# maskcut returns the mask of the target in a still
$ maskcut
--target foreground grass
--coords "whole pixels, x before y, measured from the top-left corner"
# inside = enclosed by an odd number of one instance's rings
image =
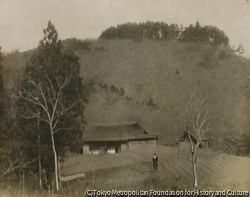
[[[104,189],[136,189],[140,188],[145,189],[175,189],[184,190],[193,188],[193,170],[192,166],[191,155],[187,149],[177,151],[177,147],[156,146],[142,145],[136,148],[132,148],[122,153],[113,155],[109,154],[103,155],[83,155],[73,156],[66,159],[63,165],[62,172],[63,176],[86,172],[87,188]],[[198,168],[198,181],[201,189],[246,189],[250,189],[250,159],[246,157],[239,157],[215,152],[211,150],[201,150]],[[153,172],[152,155],[156,152],[159,158],[159,168],[157,172]]]
[[[157,146],[141,145],[136,148],[132,148],[119,154],[91,155],[77,155],[67,157],[62,165],[62,176],[72,175],[85,172],[85,178],[78,178],[67,182],[63,182],[60,192],[53,192],[53,196],[84,196],[86,190],[139,190],[194,190],[193,185],[193,176],[191,156],[187,149],[179,149],[175,147]],[[198,172],[198,177],[199,187],[195,189],[206,190],[240,190],[245,191],[250,190],[250,158],[244,157],[240,157],[218,153],[212,150],[201,150],[200,154]],[[34,196],[43,197],[52,195],[52,191],[49,195],[47,190],[32,189],[27,187],[24,189],[21,187],[14,189],[10,186],[0,190],[0,196],[8,197],[11,196]],[[156,152],[159,158],[159,164],[157,173],[153,170],[152,159],[152,155]],[[25,184],[28,186],[28,182]]]

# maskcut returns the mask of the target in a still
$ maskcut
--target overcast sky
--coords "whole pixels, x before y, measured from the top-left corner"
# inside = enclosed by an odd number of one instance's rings
[[[19,49],[22,51],[35,48],[43,37],[42,29],[47,27],[47,23],[50,19],[58,31],[60,39],[75,37],[81,39],[92,38],[96,38],[100,35],[102,31],[111,26],[128,22],[162,21],[169,24],[174,23],[180,24],[187,26],[190,24],[195,24],[197,20],[200,22],[201,26],[209,25],[213,25],[224,31],[230,40],[230,44],[236,48],[241,43],[246,50],[245,55],[250,58],[250,1],[246,0],[0,0],[0,45],[3,51],[10,51],[14,49]]]

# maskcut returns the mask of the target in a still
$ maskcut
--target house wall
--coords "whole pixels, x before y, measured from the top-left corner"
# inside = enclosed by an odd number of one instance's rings
[[[129,141],[128,143],[130,148],[131,147],[135,147],[140,145],[141,144],[147,144],[156,145],[156,140],[138,140],[136,141]]]
[[[128,144],[121,144],[121,151],[124,151],[128,149]]]
[[[83,154],[99,154],[108,153],[113,154],[121,152],[123,148],[123,151],[127,149],[124,148],[128,145],[126,143],[121,144],[121,142],[92,142],[84,144],[83,149]]]
[[[113,154],[121,152],[121,145],[117,145],[115,146],[108,146],[107,149],[107,153]]]
[[[107,149],[107,153],[114,154],[116,153],[116,148],[114,147],[108,147]]]
[[[129,148],[135,146],[142,144],[141,143],[141,141],[129,141]]]
[[[112,154],[119,153],[126,150],[131,147],[136,147],[141,145],[142,144],[147,144],[156,145],[156,140],[133,140],[135,141],[130,141],[126,142],[122,141],[118,142],[91,142],[88,144],[84,144],[83,149],[83,154],[100,154],[107,153]]]
[[[149,140],[145,143],[149,144],[156,145],[156,140]]]
[[[106,147],[105,146],[97,145],[91,145],[90,143],[89,148],[89,154],[100,154],[105,152],[106,151]]]
[[[84,144],[83,147],[83,154],[89,154],[89,145],[88,144]]]

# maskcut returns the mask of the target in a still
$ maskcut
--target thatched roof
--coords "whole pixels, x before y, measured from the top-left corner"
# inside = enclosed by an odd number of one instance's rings
[[[182,133],[176,141],[177,144],[182,141],[189,141],[188,132],[186,131]],[[190,137],[192,141],[196,144],[197,142],[197,140],[194,133],[195,132],[191,133],[190,132]]]
[[[177,145],[181,142],[185,141],[189,141],[188,132],[186,131],[182,133],[176,141],[175,141]],[[203,138],[201,143],[200,146],[201,148],[204,144],[204,142],[207,142],[208,144],[208,146],[213,147],[213,143],[211,142],[214,141],[210,138]],[[194,142],[195,145],[197,143],[197,139],[196,139],[194,131],[192,132],[191,130],[190,135],[191,140]]]
[[[108,124],[96,125],[94,129],[89,133],[83,136],[83,141],[86,142],[109,141],[125,141],[130,140],[157,139],[157,135],[152,135],[150,134],[137,123],[135,122],[126,122],[128,123]]]

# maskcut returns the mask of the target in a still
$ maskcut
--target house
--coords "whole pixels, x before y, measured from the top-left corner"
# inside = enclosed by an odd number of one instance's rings
[[[194,143],[195,145],[197,143],[197,139],[193,136],[196,136],[192,133],[189,133],[186,131],[182,133],[176,141],[176,144],[179,145],[180,143],[184,143],[188,142],[188,144],[190,140],[188,135],[190,134],[190,137],[191,139]]]
[[[90,132],[83,136],[83,143],[84,141],[83,150],[83,154],[94,154],[109,153],[113,154],[118,153],[124,151],[133,146],[137,146],[141,144],[156,144],[156,140],[159,140],[157,135],[150,134],[144,129],[136,122],[128,122],[126,123],[108,124],[96,125],[94,129]]]
[[[189,144],[190,142],[189,136],[188,136],[190,133],[190,137],[194,144],[197,144],[197,140],[195,136],[195,133],[193,132],[189,133],[186,131],[182,133],[176,141],[176,143],[178,146],[182,144],[187,143]],[[213,147],[213,143],[212,139],[203,138],[199,146],[199,148],[206,148]]]

